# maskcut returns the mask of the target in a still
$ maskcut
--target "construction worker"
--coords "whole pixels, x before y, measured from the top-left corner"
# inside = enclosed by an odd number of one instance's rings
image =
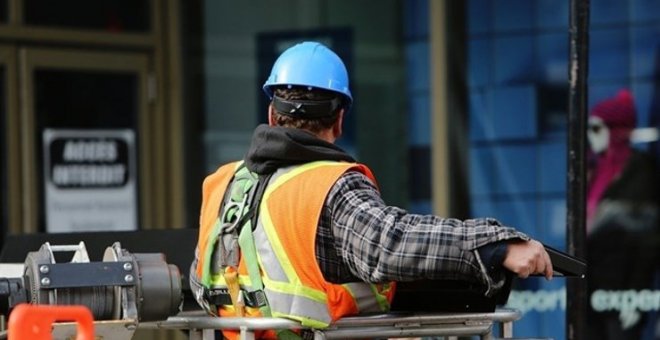
[[[224,165],[204,181],[198,245],[191,269],[191,286],[199,304],[211,314],[225,316],[261,315],[291,318],[313,328],[323,328],[343,316],[369,312],[387,312],[392,298],[393,282],[423,279],[460,279],[482,284],[486,295],[494,294],[504,283],[507,270],[523,278],[533,274],[543,274],[550,280],[553,272],[551,262],[541,243],[490,218],[464,221],[430,215],[409,214],[405,210],[385,204],[381,198],[373,175],[367,166],[358,163],[334,143],[342,133],[342,122],[352,103],[347,71],[341,59],[329,48],[317,42],[303,42],[283,51],[262,88],[271,100],[268,110],[268,124],[256,127],[247,156],[241,161]]]

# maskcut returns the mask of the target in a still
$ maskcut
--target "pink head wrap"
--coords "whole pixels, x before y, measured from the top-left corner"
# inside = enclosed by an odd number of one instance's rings
[[[596,160],[589,181],[587,193],[587,225],[589,228],[590,223],[603,194],[611,182],[621,173],[631,154],[630,140],[629,142],[630,133],[636,124],[636,111],[634,101],[631,93],[627,90],[620,90],[615,97],[604,100],[595,105],[589,115],[598,117],[602,120],[609,130],[610,136],[608,147],[603,153],[595,156]]]

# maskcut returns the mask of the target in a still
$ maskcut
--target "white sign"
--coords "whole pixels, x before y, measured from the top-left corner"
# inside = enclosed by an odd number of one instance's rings
[[[530,311],[543,312],[547,312],[566,309],[566,288],[563,287],[555,290],[512,290],[509,297],[506,307],[519,310],[524,314]]]
[[[591,305],[594,311],[598,312],[619,311],[619,317],[621,324],[623,330],[628,329],[634,326],[640,321],[641,317],[640,312],[660,311],[660,290],[652,290],[646,289],[641,291],[631,290],[597,290],[592,293],[591,298]]]
[[[137,196],[136,185],[137,179],[135,161],[135,140],[134,133],[131,129],[108,130],[71,130],[45,129],[43,133],[46,228],[47,232],[118,231],[137,230]]]

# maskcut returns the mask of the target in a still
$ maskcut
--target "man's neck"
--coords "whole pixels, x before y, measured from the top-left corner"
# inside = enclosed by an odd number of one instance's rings
[[[334,143],[336,139],[331,129],[325,129],[327,130],[323,130],[318,133],[314,133],[318,138],[328,142],[334,144]]]

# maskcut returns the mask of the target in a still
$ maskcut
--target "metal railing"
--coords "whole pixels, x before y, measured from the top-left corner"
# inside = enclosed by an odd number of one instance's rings
[[[501,324],[500,331],[497,336],[503,338],[509,338],[513,336],[513,322],[521,318],[521,312],[511,309],[498,309],[491,313],[394,313],[365,316],[347,317],[340,320],[323,330],[313,330],[315,340],[336,339],[417,337],[430,336],[440,336],[449,338],[463,336],[478,336],[484,340],[494,339],[493,324]],[[188,312],[171,317],[164,321],[159,321],[139,324],[139,328],[152,329],[168,329],[189,330],[189,336],[191,340],[208,340],[215,339],[215,330],[231,329],[240,331],[240,339],[245,340],[255,339],[255,331],[271,329],[303,329],[300,323],[291,320],[279,318],[253,318],[241,317],[223,318],[208,316],[199,312]]]

